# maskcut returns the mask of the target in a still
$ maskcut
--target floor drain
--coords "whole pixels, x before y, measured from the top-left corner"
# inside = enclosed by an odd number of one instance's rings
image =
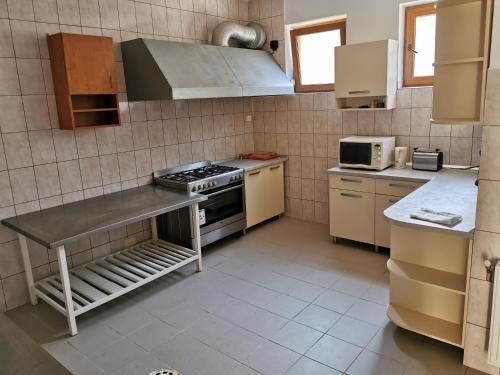
[[[167,369],[158,369],[160,370],[156,370],[150,373],[149,375],[181,375],[177,370]]]

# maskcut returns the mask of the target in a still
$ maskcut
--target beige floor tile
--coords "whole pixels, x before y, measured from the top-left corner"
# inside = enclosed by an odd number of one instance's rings
[[[376,326],[347,316],[343,316],[333,325],[327,333],[330,335],[348,342],[361,347],[365,347],[375,335],[380,328]]]
[[[348,343],[325,334],[306,354],[306,356],[316,361],[340,371],[345,372],[361,352],[362,348]]]
[[[400,363],[396,361],[368,351],[363,351],[345,373],[349,375],[402,375],[404,371],[404,366]]]

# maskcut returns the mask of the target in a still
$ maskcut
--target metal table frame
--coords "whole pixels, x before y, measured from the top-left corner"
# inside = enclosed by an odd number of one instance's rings
[[[61,313],[66,316],[70,333],[73,337],[78,333],[76,321],[76,316],[99,306],[171,272],[185,265],[197,261],[197,271],[202,271],[202,262],[198,208],[198,202],[190,204],[192,232],[192,250],[159,239],[156,224],[156,216],[150,218],[152,235],[152,240],[94,261],[88,264],[90,269],[92,265],[102,273],[96,273],[97,280],[101,280],[100,275],[105,274],[112,287],[113,281],[117,284],[117,288],[111,288],[110,293],[102,293],[102,289],[96,287],[100,294],[95,291],[87,295],[98,295],[95,300],[72,290],[71,278],[74,270],[69,271],[66,259],[66,249],[64,244],[56,247],[56,252],[59,269],[59,275],[54,276],[35,282],[33,275],[26,237],[18,232],[18,236],[29,294],[31,304],[36,306],[39,297]],[[122,268],[117,267],[116,273],[109,271],[113,266],[103,267],[105,261],[121,264],[116,258],[125,259],[130,261],[122,264]],[[87,264],[78,268],[83,269]],[[88,292],[92,291],[91,285]],[[136,264],[131,260],[137,260]]]

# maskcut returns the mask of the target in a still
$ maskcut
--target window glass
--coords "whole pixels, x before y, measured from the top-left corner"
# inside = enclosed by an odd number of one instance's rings
[[[434,69],[433,64],[435,60],[435,42],[436,20],[436,14],[417,17],[415,23],[415,49],[417,52],[414,57],[414,76],[417,77],[434,76]]]
[[[335,89],[335,48],[345,44],[346,19],[340,19],[331,22],[297,28],[290,31],[293,65],[293,71],[295,82],[295,92],[309,92],[332,91]]]
[[[300,63],[300,68],[301,82],[303,85],[324,84],[331,84],[335,82],[335,47],[341,46],[341,35],[340,30],[333,30],[329,31],[299,36],[297,40]]]

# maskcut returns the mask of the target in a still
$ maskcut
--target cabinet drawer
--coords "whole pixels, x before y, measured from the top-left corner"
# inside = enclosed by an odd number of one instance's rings
[[[372,178],[361,177],[344,175],[330,175],[330,188],[345,190],[349,190],[361,192],[374,193],[375,191],[375,180]]]
[[[392,195],[391,196],[403,197],[411,193],[415,190],[425,184],[421,182],[405,181],[396,180],[376,179],[376,194]]]
[[[376,195],[375,212],[375,245],[390,248],[390,223],[384,216],[384,210],[391,206],[397,202],[402,198],[400,197],[380,195]]]
[[[374,193],[357,192],[345,190],[334,189],[330,189],[330,235],[339,237],[367,243],[374,243],[374,225],[375,203],[375,197]]]

